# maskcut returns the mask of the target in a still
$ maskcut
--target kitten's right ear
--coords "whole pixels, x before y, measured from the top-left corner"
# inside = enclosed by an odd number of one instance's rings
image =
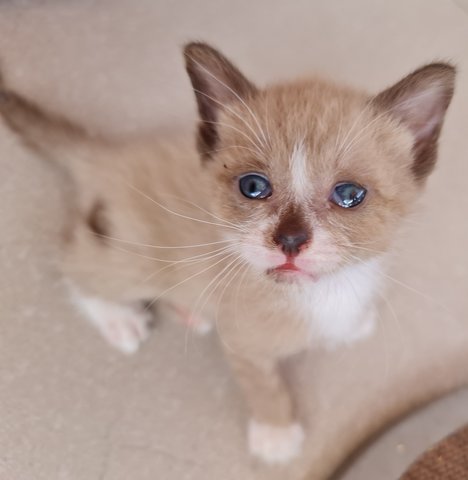
[[[187,72],[190,78],[196,97],[200,117],[198,145],[200,152],[205,158],[209,157],[209,151],[215,148],[218,138],[216,123],[219,118],[219,113],[224,109],[229,109],[229,105],[238,102],[242,102],[256,93],[257,89],[230,61],[215,49],[204,43],[193,42],[186,45],[184,51]]]

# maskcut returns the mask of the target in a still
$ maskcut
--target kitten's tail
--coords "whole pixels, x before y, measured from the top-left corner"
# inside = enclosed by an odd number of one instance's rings
[[[99,143],[99,139],[88,132],[83,128],[67,119],[39,107],[39,106],[6,87],[0,73],[0,113],[8,127],[16,133],[27,146],[44,157],[69,167],[78,156],[83,156],[91,145]]]

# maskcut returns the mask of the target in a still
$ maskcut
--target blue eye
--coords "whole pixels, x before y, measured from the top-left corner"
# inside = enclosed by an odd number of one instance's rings
[[[361,203],[364,199],[366,195],[367,191],[365,188],[357,184],[347,182],[339,183],[335,186],[330,198],[332,202],[339,206],[343,208],[351,208],[355,207]]]
[[[264,199],[268,197],[272,194],[272,188],[270,183],[268,179],[264,176],[260,174],[256,173],[249,173],[242,175],[239,179],[239,188],[242,194],[246,197],[250,199]]]

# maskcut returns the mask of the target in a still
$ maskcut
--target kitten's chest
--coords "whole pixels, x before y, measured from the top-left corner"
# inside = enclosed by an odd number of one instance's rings
[[[318,282],[312,283],[294,291],[290,297],[290,308],[306,326],[312,342],[324,340],[329,344],[349,343],[360,336],[360,332],[368,326],[374,315],[374,300],[380,281],[379,262],[375,260],[347,267],[339,272],[324,278]]]

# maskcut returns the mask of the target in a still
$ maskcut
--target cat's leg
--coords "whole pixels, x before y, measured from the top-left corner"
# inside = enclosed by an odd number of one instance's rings
[[[287,463],[300,454],[304,437],[304,431],[294,416],[292,401],[287,387],[279,372],[277,363],[274,359],[246,358],[227,353],[233,371],[245,397],[251,416],[248,426],[248,445],[250,453],[269,464],[283,464]]]
[[[99,297],[86,295],[74,288],[72,291],[72,297],[73,301],[89,320],[100,332],[105,339],[114,347],[126,354],[131,354],[137,351],[143,341],[148,338],[150,331],[150,326],[153,316],[151,311],[147,309],[144,303],[126,304],[122,304],[105,300]]]

